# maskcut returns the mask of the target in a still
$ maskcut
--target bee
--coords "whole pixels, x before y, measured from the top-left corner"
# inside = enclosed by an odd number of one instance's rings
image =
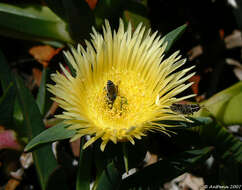
[[[106,88],[105,89],[107,94],[106,94],[108,102],[112,104],[113,104],[117,97],[118,89],[116,85],[110,80],[108,80],[106,86]]]
[[[170,109],[174,112],[185,115],[191,115],[195,112],[198,112],[201,108],[199,104],[185,104],[173,103],[170,107]]]

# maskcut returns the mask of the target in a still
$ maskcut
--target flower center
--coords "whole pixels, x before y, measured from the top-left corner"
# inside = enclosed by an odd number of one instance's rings
[[[96,126],[100,126],[104,128],[121,129],[126,129],[132,126],[136,126],[143,123],[145,121],[150,117],[153,110],[154,99],[151,97],[152,93],[144,79],[140,75],[140,74],[134,71],[125,71],[119,72],[112,69],[112,72],[108,72],[104,74],[98,83],[94,86],[90,87],[87,93],[88,109],[90,115],[94,118],[90,118],[91,122],[92,120]],[[112,81],[114,86],[109,86]]]

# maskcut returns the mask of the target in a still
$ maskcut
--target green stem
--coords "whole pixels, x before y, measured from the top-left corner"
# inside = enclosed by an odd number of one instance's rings
[[[128,164],[128,154],[127,150],[126,143],[122,143],[123,156],[124,160],[125,170],[128,175],[128,169],[129,171]]]

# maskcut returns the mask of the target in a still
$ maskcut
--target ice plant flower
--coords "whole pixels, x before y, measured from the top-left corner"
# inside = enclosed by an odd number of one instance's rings
[[[62,118],[69,125],[68,129],[76,130],[76,135],[70,140],[74,140],[88,134],[92,137],[82,146],[85,148],[101,137],[102,141],[100,148],[103,152],[108,141],[116,142],[129,141],[133,144],[135,138],[139,139],[147,134],[148,131],[160,131],[166,133],[166,129],[170,125],[165,125],[157,121],[168,120],[183,120],[187,119],[182,115],[174,112],[169,108],[172,104],[190,97],[193,95],[178,98],[177,95],[189,87],[193,83],[184,83],[195,73],[187,74],[193,67],[176,72],[186,61],[179,56],[179,52],[176,52],[164,60],[164,52],[167,43],[156,33],[151,34],[151,30],[147,30],[140,24],[133,33],[130,24],[125,32],[123,21],[121,19],[118,31],[112,31],[107,20],[103,29],[103,35],[99,33],[94,29],[93,30],[91,43],[86,40],[86,48],[79,45],[77,49],[72,48],[72,52],[65,52],[65,55],[75,70],[75,76],[73,76],[61,65],[64,75],[58,72],[52,75],[52,80],[57,84],[53,85],[48,85],[48,89],[56,96],[54,99],[64,111],[61,115],[57,115],[58,118]]]

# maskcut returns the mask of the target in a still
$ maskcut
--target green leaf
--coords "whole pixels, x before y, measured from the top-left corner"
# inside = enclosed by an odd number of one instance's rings
[[[195,123],[197,123],[197,125],[207,125],[212,123],[213,121],[214,120],[210,117],[192,117],[194,118],[189,118]]]
[[[242,163],[242,142],[237,138],[230,133],[226,128],[222,126],[214,120],[214,121],[206,125],[203,125],[191,128],[187,128],[180,130],[178,130],[176,135],[174,135],[170,138],[169,139],[168,143],[174,144],[175,141],[177,148],[178,146],[180,150],[181,149],[188,147],[197,147],[197,148],[205,146],[213,146],[215,149],[214,154],[213,156],[220,160],[220,162],[224,163],[225,164],[229,162],[231,163],[235,162],[238,163]],[[166,145],[169,147],[169,144]]]
[[[131,22],[132,25],[135,29],[138,25],[138,24],[142,22],[144,26],[149,27],[150,27],[150,22],[148,18],[147,20],[147,18],[135,13],[131,12],[127,10],[125,10],[123,16],[123,18],[126,23]]]
[[[84,150],[83,151],[82,147],[84,143],[84,138],[82,138],[81,141],[81,147],[79,161],[77,177],[76,188],[76,190],[88,190],[90,189],[91,175],[92,157],[92,149],[90,148],[88,148]]]
[[[28,141],[28,130],[29,132],[28,128],[25,127],[24,122],[24,117],[21,109],[20,104],[17,97],[16,96],[14,103],[13,115],[14,127],[15,125],[14,130],[18,132],[16,133],[21,137],[24,142],[25,145]]]
[[[223,123],[227,124],[225,125],[240,124],[241,126],[242,122],[242,117],[241,119],[242,111],[242,88],[241,91],[238,95],[233,96],[229,102],[227,104],[226,109],[224,113],[224,119]]]
[[[91,27],[94,26],[95,22],[94,14],[93,12],[88,5],[86,1],[81,0],[63,0],[62,2],[63,6],[65,9],[65,13],[69,28],[72,39],[73,39],[77,42],[83,42],[83,40],[90,37]]]
[[[60,0],[45,0],[45,2],[50,9],[56,14],[64,20],[66,21],[65,8],[63,5],[62,1]]]
[[[12,82],[6,90],[3,95],[0,99],[0,124],[2,125],[6,125],[11,123],[13,116],[14,101],[15,97],[15,90]]]
[[[145,2],[133,0],[126,0],[127,2],[126,4],[125,2],[124,9],[128,10],[128,11],[136,14],[146,18],[147,16],[148,18],[148,14],[147,5],[146,6]]]
[[[148,13],[148,11],[146,6],[140,0],[139,2],[134,0],[126,0],[126,2],[124,5],[123,19],[127,26],[128,21],[129,23],[130,21],[132,25],[135,29],[137,27],[139,23],[144,23],[142,24],[148,28],[150,27],[150,22],[148,18],[147,19]]]
[[[74,0],[67,0],[69,1],[64,0],[60,1],[61,0],[46,0],[47,5],[59,16],[67,22],[70,33],[73,39],[77,42],[81,42],[85,39],[90,37],[91,27],[95,25],[95,20],[93,11],[91,10],[86,1]]]
[[[130,144],[132,143],[126,142],[122,142],[122,146],[125,146],[125,153],[124,153],[128,162],[128,167],[129,169],[139,167],[142,163],[145,157],[147,150],[146,151],[144,141],[138,140],[136,140],[135,143],[135,145]]]
[[[207,125],[213,122],[213,119],[210,117],[189,117],[189,119],[193,122],[181,121],[171,121],[167,120],[161,121],[158,122],[163,124],[170,125],[172,126],[170,127],[166,127],[168,130],[173,129],[182,129],[191,128],[199,126]],[[173,126],[175,127],[172,127]]]
[[[175,42],[184,32],[187,26],[187,24],[185,24],[173,30],[167,34],[163,37],[164,41],[167,42],[167,46],[165,52],[166,53],[167,53]]]
[[[211,115],[216,118],[216,120],[223,124],[224,125],[230,125],[237,124],[241,125],[242,123],[242,116],[241,118],[242,110],[242,81],[222,91],[205,101],[201,104],[204,108],[204,109],[196,114],[197,115],[205,116],[206,115]]]
[[[25,86],[22,80],[17,75],[15,78],[18,99],[23,113],[25,126],[28,130],[28,135],[29,139],[32,138],[40,133],[45,128],[38,108],[33,97],[30,92]],[[52,152],[51,145],[46,145],[33,152],[34,161],[39,179],[42,190],[46,189],[47,182],[49,177],[57,167],[57,163]]]
[[[241,31],[242,29],[242,2],[240,0],[236,0],[235,3],[236,3],[236,7],[233,7],[232,12],[233,10],[233,14],[234,16],[237,24],[237,28],[238,26]]]
[[[98,179],[99,181],[101,174],[102,176],[102,173],[106,167],[108,162],[108,158],[107,157],[106,152],[104,152],[100,151],[100,145],[98,143],[94,143],[93,146],[94,152],[93,159],[94,157],[94,162],[96,170],[96,177],[95,182],[93,188],[94,189],[95,189],[98,183]]]
[[[96,20],[96,24],[98,28],[102,28],[101,27],[104,22],[104,18],[105,19],[109,20],[110,25],[116,27],[114,26],[118,26],[119,17],[120,18],[122,17],[126,1],[124,0],[114,0],[116,1],[108,0],[99,0],[94,10],[95,18]]]
[[[238,139],[236,138],[223,127],[218,124],[214,122],[209,125],[201,127],[195,128],[192,129],[198,132],[201,139],[204,145],[214,146],[216,151],[216,152],[215,156],[218,158],[227,162],[229,161],[234,162],[234,161],[241,164],[242,162],[242,142]]]
[[[53,142],[58,140],[62,140],[65,139],[70,138],[76,134],[75,130],[69,130],[65,128],[69,125],[62,123],[60,123],[55,126],[49,128],[45,130],[36,136],[26,145],[25,150],[25,151],[29,151],[38,146],[42,144]]]
[[[128,154],[127,149],[125,141],[124,143],[122,143],[123,158],[124,160],[125,172],[128,173],[129,169]]]
[[[63,190],[69,190],[70,188],[68,187],[67,176],[66,172],[63,168],[59,166],[52,174],[49,178],[47,184],[46,190],[56,190],[54,189]]]
[[[0,50],[0,77],[2,89],[4,93],[4,95],[2,98],[1,106],[0,110],[1,114],[0,121],[1,119],[1,124],[5,125],[6,128],[12,129],[16,131],[19,137],[23,138],[27,136],[27,129],[22,127],[23,120],[23,116],[21,111],[19,107],[19,103],[16,97],[16,86],[15,81],[8,64],[4,56]]]
[[[100,179],[98,180],[98,184],[96,190],[109,190],[118,189],[118,187],[121,181],[121,176],[118,171],[113,162],[108,164],[106,169],[102,172]]]
[[[48,68],[44,68],[42,73],[41,82],[38,92],[36,102],[39,108],[41,114],[44,115],[50,107],[52,105],[52,101],[50,99],[50,94],[47,90],[46,88],[46,84],[49,80],[49,76],[50,76],[49,70]]]
[[[237,164],[238,163],[232,162],[227,162],[225,163],[220,165],[219,172],[219,178],[220,184],[224,185],[239,184],[240,184],[239,176],[239,172],[241,171],[242,166]]]
[[[3,92],[3,95],[0,100],[0,124],[5,125],[9,128],[13,128],[12,125],[13,114],[14,106],[14,102],[16,94],[15,84],[13,78],[12,74],[5,58],[1,51],[0,52],[0,76],[1,84]]]
[[[126,190],[127,189],[136,187],[157,187],[162,184],[180,175],[185,172],[189,171],[193,166],[203,161],[204,161],[210,156],[213,149],[212,147],[205,147],[205,148],[197,150],[193,150],[187,151],[168,159],[164,159],[157,162],[144,168],[123,180],[120,189]]]
[[[46,94],[46,69],[44,69],[42,73],[41,81],[37,96],[36,102],[39,108],[41,114],[43,115],[44,113],[45,108]]]
[[[115,166],[117,170],[121,173],[125,172],[125,162],[128,163],[128,167],[129,169],[137,167],[139,167],[142,163],[145,157],[146,153],[146,151],[144,141],[139,140],[135,140],[135,146],[130,143],[126,143],[122,142],[116,143],[118,144],[111,143],[107,145],[104,152],[100,152],[100,144],[101,142],[94,143],[95,152],[94,153],[94,157],[95,165],[97,169],[96,178],[94,186],[96,187],[97,183],[98,184],[101,177],[99,176],[103,175],[103,171],[104,171],[108,163],[109,163],[115,160]],[[123,153],[124,147],[122,146],[125,146],[125,152],[126,160],[124,160],[124,151]]]
[[[7,61],[5,57],[2,53],[0,50],[0,53],[0,78],[3,91],[7,91],[5,90],[8,89],[9,85],[10,85],[10,83],[14,81],[12,75],[11,71],[7,63]]]
[[[56,41],[67,42],[72,43],[73,42],[67,30],[67,26],[65,22],[55,15],[48,7],[37,5],[32,5],[16,6],[4,3],[0,3],[0,34],[6,36],[23,39],[43,41]]]
[[[136,140],[135,145],[130,144],[132,143],[127,142],[123,142],[121,143],[122,147],[122,153],[124,168],[126,173],[128,173],[129,169],[133,168],[137,168],[138,167],[142,164],[145,158],[147,151],[145,148],[145,146],[144,141],[142,141]],[[118,164],[120,168],[119,171],[122,171],[120,166],[122,165],[119,162]]]

